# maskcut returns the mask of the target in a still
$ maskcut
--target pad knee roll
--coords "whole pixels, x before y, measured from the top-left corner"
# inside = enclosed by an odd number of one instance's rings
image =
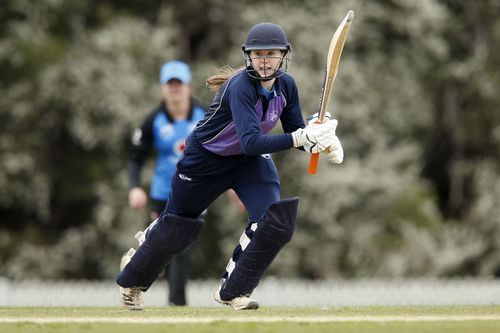
[[[203,228],[204,224],[202,218],[192,219],[170,214],[164,214],[148,231],[145,239],[123,271],[119,273],[117,280],[118,284],[123,287],[139,287],[145,291],[149,287],[172,259],[176,255],[184,251],[189,245],[193,243]]]
[[[286,243],[289,242],[295,229],[298,204],[299,198],[292,198],[271,204],[262,218],[258,223],[258,226],[249,244],[241,254],[233,270],[229,276],[219,294],[223,300],[229,300],[235,297],[251,294],[259,282],[265,272],[276,256]]]
[[[204,224],[203,220],[201,218],[195,219],[182,217],[177,215],[169,214],[165,214],[152,228],[147,234],[146,238],[146,242],[169,254],[178,254],[184,251],[197,237],[203,228]]]
[[[296,197],[287,199],[271,204],[268,208],[265,214],[259,223],[256,231],[254,237],[265,239],[267,241],[277,241],[281,243],[287,243],[291,239],[295,229],[299,198]]]

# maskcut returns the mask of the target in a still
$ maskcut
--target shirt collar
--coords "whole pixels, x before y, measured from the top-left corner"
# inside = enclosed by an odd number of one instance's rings
[[[274,98],[278,96],[278,91],[280,91],[280,82],[279,78],[276,78],[274,83],[272,91],[268,91],[259,83],[261,82],[257,82],[258,86],[258,94],[263,96],[267,99],[270,100],[268,99]]]
[[[166,107],[166,103],[163,101],[162,101],[159,106],[159,109],[165,114],[167,118],[170,123],[174,123],[175,122],[174,120],[168,111]],[[186,120],[190,121],[192,120],[195,104],[192,98],[190,96],[190,106],[188,114],[186,118]]]

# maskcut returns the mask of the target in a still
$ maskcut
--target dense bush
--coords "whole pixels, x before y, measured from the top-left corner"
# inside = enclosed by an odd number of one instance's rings
[[[248,28],[259,21],[274,21],[284,27],[294,48],[291,71],[298,84],[304,115],[316,112],[322,80],[322,72],[331,35],[349,8],[356,13],[335,84],[331,110],[340,121],[338,132],[347,156],[341,166],[331,166],[322,158],[317,176],[306,175],[308,156],[292,150],[274,155],[282,178],[283,197],[301,195],[297,233],[272,267],[271,275],[307,277],[491,276],[500,274],[499,167],[499,59],[500,24],[496,21],[500,8],[495,1],[335,1],[239,1],[227,6],[224,1],[148,2],[148,6],[137,6],[134,1],[47,1],[9,0],[0,4],[0,63],[2,96],[0,103],[0,274],[12,278],[112,278],[122,252],[134,244],[133,234],[146,224],[146,215],[126,207],[126,170],[128,139],[132,129],[158,101],[157,70],[166,59],[182,58],[193,65],[195,95],[208,105],[213,95],[203,84],[215,66],[227,64],[237,67],[243,62],[239,49]],[[194,277],[218,277],[243,228],[245,219],[222,198],[213,204],[194,259]]]

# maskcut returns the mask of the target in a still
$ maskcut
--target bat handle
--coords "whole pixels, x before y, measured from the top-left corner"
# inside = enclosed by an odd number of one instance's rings
[[[316,174],[319,160],[319,153],[312,153],[310,159],[309,168],[308,170],[309,174]]]
[[[308,171],[309,174],[316,174],[319,160],[319,153],[315,153],[311,154],[309,166]],[[317,124],[321,123],[318,118],[315,123]]]

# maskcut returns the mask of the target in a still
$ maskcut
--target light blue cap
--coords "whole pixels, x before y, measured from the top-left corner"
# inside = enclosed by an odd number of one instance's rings
[[[160,74],[160,84],[164,84],[172,79],[176,79],[180,80],[183,84],[189,84],[191,81],[191,72],[189,67],[186,63],[179,61],[173,60],[175,61],[170,61],[166,63],[161,67]]]

